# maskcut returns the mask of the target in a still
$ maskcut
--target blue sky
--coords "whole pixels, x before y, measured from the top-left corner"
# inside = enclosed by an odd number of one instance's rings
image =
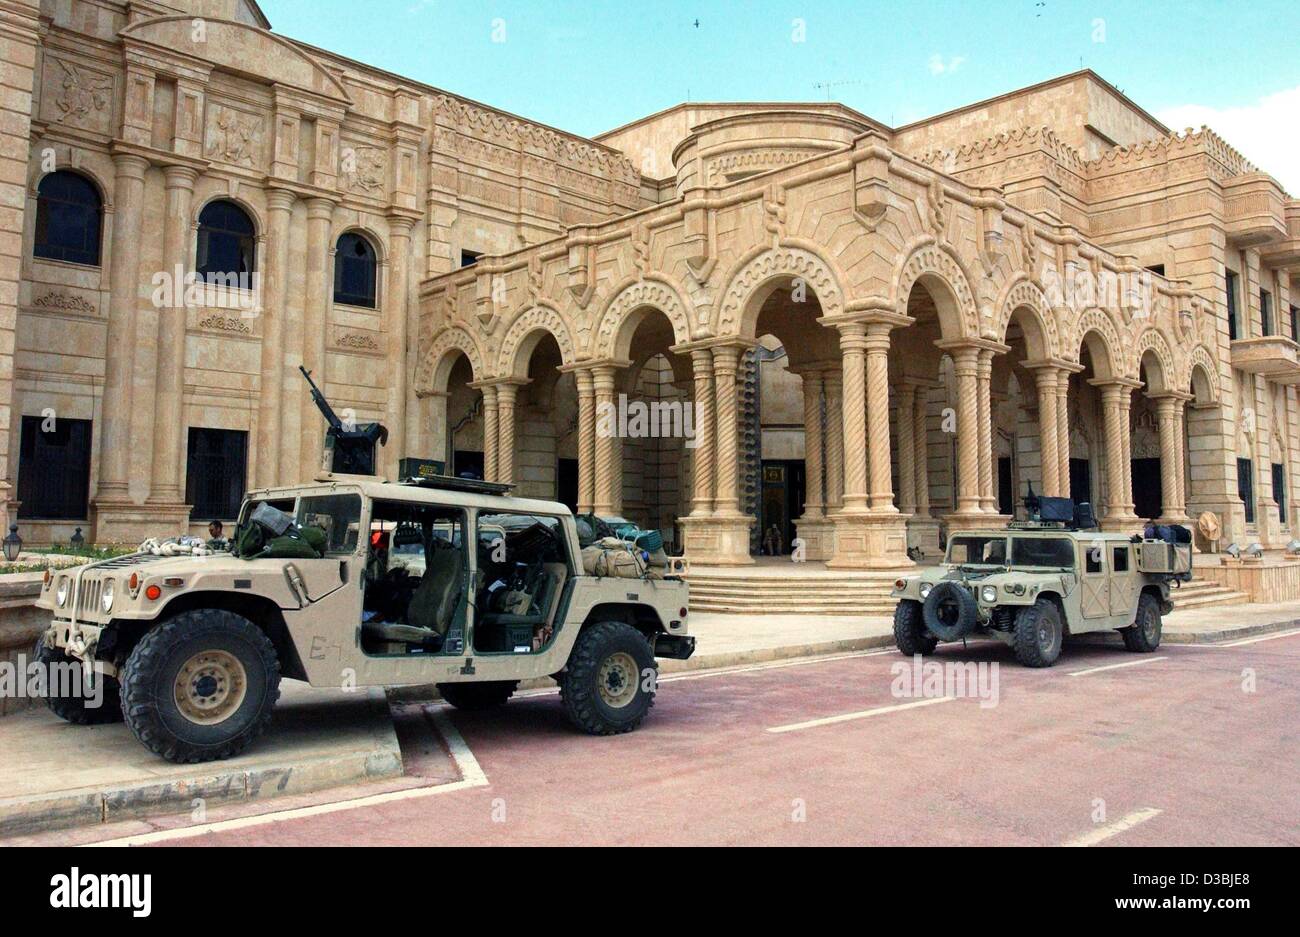
[[[1092,68],[1162,120],[1209,122],[1250,157],[1297,192],[1300,186],[1300,3],[1291,0],[1241,2],[1080,2],[1076,0],[881,3],[844,0],[742,3],[713,0],[645,0],[641,2],[473,2],[445,0],[262,0],[261,6],[277,32],[578,134],[592,135],[684,100],[825,100],[828,94],[888,124],[899,125],[1086,66]]]

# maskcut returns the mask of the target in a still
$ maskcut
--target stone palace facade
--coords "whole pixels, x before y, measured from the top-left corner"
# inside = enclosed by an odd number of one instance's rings
[[[1210,130],[1172,132],[1091,71],[1082,71],[895,129],[840,104],[682,104],[588,140],[279,36],[250,0],[0,0],[0,245],[0,481],[7,518],[29,542],[131,541],[231,518],[243,489],[309,479],[321,466],[323,425],[297,369],[306,366],[344,416],[387,425],[386,474],[402,456],[430,457],[541,496],[660,528],[697,563],[747,564],[769,528],[836,568],[906,567],[909,545],[934,552],[943,532],[1003,520],[1027,487],[1093,501],[1107,529],[1216,514],[1221,540],[1281,547],[1295,536],[1300,440],[1294,276],[1300,276],[1300,204]]]

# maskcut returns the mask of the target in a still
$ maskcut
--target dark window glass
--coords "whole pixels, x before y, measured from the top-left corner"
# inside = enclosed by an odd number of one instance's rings
[[[1273,497],[1278,506],[1279,516],[1279,522],[1283,524],[1287,523],[1287,502],[1284,464],[1272,463],[1272,474]]]
[[[201,279],[213,284],[252,289],[255,251],[255,228],[247,212],[232,202],[219,200],[206,204],[199,217],[196,262],[196,272]]]
[[[461,255],[461,267],[473,266],[478,260],[482,252],[467,250],[462,250]]]
[[[1253,523],[1255,519],[1255,509],[1253,491],[1253,465],[1252,460],[1244,458],[1237,458],[1238,478],[1238,496],[1243,501],[1245,509],[1245,519],[1247,523]]]
[[[1272,296],[1269,291],[1260,289],[1260,302],[1262,335],[1268,336],[1273,334],[1273,317]]]
[[[1294,305],[1289,305],[1289,313],[1291,333],[1291,338],[1296,341],[1300,341],[1300,308]]]
[[[320,527],[326,532],[326,553],[350,553],[356,550],[359,536],[361,509],[361,497],[356,494],[335,494],[332,495],[306,496],[299,498],[297,520],[300,525],[312,525]]]
[[[1129,547],[1126,545],[1114,547],[1112,553],[1112,572],[1126,572],[1129,568]]]
[[[191,518],[195,520],[229,519],[237,518],[245,489],[247,450],[247,433],[243,431],[190,427],[188,437],[186,500],[192,505]]]
[[[1153,273],[1163,277],[1165,274],[1165,264],[1155,264],[1147,267],[1147,269]]]
[[[100,249],[102,210],[101,198],[95,186],[84,177],[72,172],[60,171],[48,174],[39,182],[35,237],[33,253],[37,257],[95,266],[100,265]]]
[[[334,277],[334,302],[373,308],[376,304],[376,275],[377,263],[375,250],[365,238],[355,233],[348,232],[341,235],[337,243]]]
[[[1238,279],[1237,274],[1231,271],[1226,271],[1226,280],[1227,319],[1229,339],[1235,341],[1238,337],[1237,310],[1238,306],[1237,299],[1237,285]]]
[[[60,418],[47,420],[39,416],[22,416],[18,486],[19,518],[78,520],[87,519],[92,429],[92,421]]]
[[[1103,572],[1104,566],[1104,552],[1100,546],[1093,546],[1089,545],[1084,547],[1085,573],[1090,574],[1095,574]]]
[[[1012,565],[1030,567],[1068,568],[1074,569],[1074,542],[1064,538],[1057,539],[1018,537],[1012,540]]]

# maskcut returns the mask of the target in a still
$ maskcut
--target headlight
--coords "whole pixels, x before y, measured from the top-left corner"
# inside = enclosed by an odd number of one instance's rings
[[[987,585],[982,587],[980,592],[982,601],[987,604],[992,604],[996,602],[997,596],[997,591],[995,586]]]
[[[58,607],[62,607],[66,605],[69,593],[69,581],[67,577],[62,577],[59,581],[56,591],[56,603]]]
[[[111,611],[114,599],[115,587],[113,580],[108,580],[104,585],[101,595],[101,605],[103,612],[107,613]]]
[[[926,583],[921,586],[919,592],[921,598],[926,599],[932,590],[932,584]]]

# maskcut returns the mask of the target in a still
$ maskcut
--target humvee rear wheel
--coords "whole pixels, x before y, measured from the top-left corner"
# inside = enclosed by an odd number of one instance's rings
[[[905,599],[899,602],[894,613],[893,631],[897,648],[903,655],[932,654],[939,640],[924,627],[921,603]]]
[[[169,762],[192,763],[228,758],[243,750],[266,729],[279,693],[280,671],[275,649],[265,633],[244,617],[224,610],[201,609],[178,614],[147,633],[130,653],[122,672],[121,701],[126,723],[140,742]]]
[[[71,723],[79,725],[93,725],[120,722],[123,718],[120,702],[120,688],[117,680],[97,672],[92,678],[102,682],[102,688],[77,683],[84,691],[78,695],[59,695],[56,691],[61,688],[74,688],[71,679],[73,667],[81,671],[78,679],[85,680],[85,671],[81,663],[58,648],[46,646],[43,635],[35,644],[33,656],[46,682],[46,704],[53,713]]]
[[[1039,598],[1033,606],[1020,610],[1016,619],[1013,644],[1017,658],[1022,665],[1030,667],[1049,667],[1059,658],[1063,642],[1064,628],[1059,609],[1055,602],[1046,598]]]
[[[1154,651],[1159,647],[1162,631],[1162,620],[1159,604],[1152,595],[1144,593],[1140,597],[1134,625],[1120,630],[1126,649],[1132,652],[1149,653]]]
[[[491,681],[478,683],[446,683],[437,685],[438,690],[444,701],[461,710],[472,711],[489,709],[505,704],[514,693],[518,685],[518,681]]]
[[[652,648],[644,635],[628,624],[620,622],[600,622],[585,627],[578,637],[568,662],[566,671],[559,675],[561,697],[571,721],[585,732],[595,735],[609,735],[628,732],[637,727],[653,705],[657,675],[657,668]]]

